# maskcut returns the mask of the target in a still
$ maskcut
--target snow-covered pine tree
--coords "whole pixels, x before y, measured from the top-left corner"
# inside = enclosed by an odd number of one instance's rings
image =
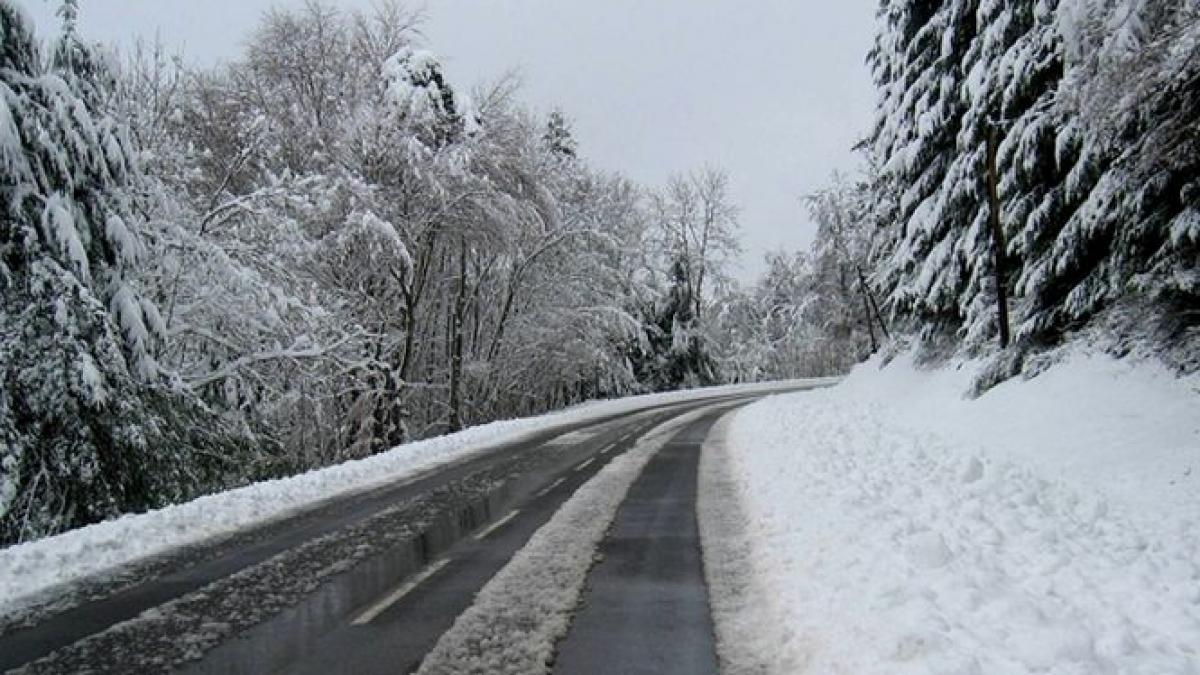
[[[1062,68],[1054,29],[1054,1],[990,2],[951,0],[939,3],[888,3],[880,14],[886,21],[871,58],[884,97],[871,148],[883,170],[878,187],[880,203],[888,204],[888,191],[902,195],[896,205],[882,215],[883,226],[892,230],[882,275],[896,309],[917,319],[926,338],[952,337],[975,349],[997,332],[993,242],[988,232],[984,177],[987,139],[994,125],[1000,131],[1000,189],[1003,206],[1001,221],[1018,267],[1029,249],[1043,244],[1024,230],[1025,222],[1036,209],[1035,225],[1044,228],[1061,212],[1060,199],[1045,194],[1057,185],[1052,105]],[[920,31],[910,33],[920,17],[928,17]]]
[[[636,349],[631,358],[637,380],[653,391],[668,391],[688,387],[713,385],[719,381],[715,361],[709,352],[709,346],[696,316],[692,285],[689,281],[686,262],[677,258],[672,264],[666,296],[654,303],[645,313],[647,317],[645,349]]]
[[[881,3],[881,32],[870,58],[881,93],[881,111],[869,146],[883,170],[875,189],[885,233],[880,276],[895,310],[913,321],[925,338],[948,337],[972,350],[989,342],[996,332],[995,289],[982,176],[986,140],[993,125],[1000,127],[999,185],[1019,354],[1030,347],[1054,345],[1106,308],[1128,296],[1161,299],[1159,318],[1194,317],[1189,321],[1167,320],[1176,334],[1194,324],[1196,296],[1195,154],[1185,150],[1195,140],[1196,74],[1195,6],[1182,0],[1155,2],[1058,2],[1054,0],[909,2],[898,0]]]
[[[465,128],[466,121],[460,111],[454,92],[444,77],[440,63],[436,56],[427,50],[404,48],[388,59],[383,66],[385,85],[385,104],[408,134],[431,149],[443,147],[459,139]]]
[[[1160,344],[1183,348],[1184,367],[1198,367],[1196,347],[1200,315],[1200,125],[1200,7],[1188,0],[1064,0],[1058,25],[1066,40],[1066,52],[1070,67],[1058,109],[1077,131],[1080,154],[1104,159],[1091,167],[1097,182],[1055,243],[1054,254],[1044,267],[1046,275],[1061,279],[1063,268],[1079,276],[1080,261],[1091,262],[1083,281],[1070,286],[1062,311],[1069,320],[1082,321],[1112,304],[1131,308],[1120,322],[1140,324],[1135,331],[1152,333]],[[1113,242],[1107,256],[1097,259],[1088,243],[1105,236]]]
[[[561,111],[556,109],[549,114],[545,132],[542,138],[544,144],[553,155],[562,157],[573,158],[577,156],[577,143],[574,138],[569,125]]]
[[[886,21],[871,58],[884,98],[871,148],[884,173],[876,188],[881,204],[893,190],[903,195],[892,213],[884,213],[882,225],[890,230],[882,276],[896,310],[917,320],[925,338],[952,338],[957,344],[974,350],[989,342],[998,331],[994,244],[987,226],[989,209],[985,195],[985,162],[988,137],[995,130],[999,137],[998,176],[1008,284],[1021,343],[1052,341],[1062,332],[1063,284],[1050,281],[1044,267],[1063,224],[1094,186],[1097,157],[1080,153],[1078,128],[1056,112],[1055,103],[1063,73],[1062,39],[1057,29],[1055,0],[1020,0],[1016,2],[952,0],[939,3],[899,3],[881,12]],[[940,30],[934,59],[915,47],[922,44],[920,33],[906,39],[904,17],[929,16],[927,25]],[[912,172],[913,158],[928,154],[921,138],[953,140],[938,146],[941,172]],[[893,138],[907,134],[917,140],[898,146]],[[936,97],[923,91],[922,86],[935,87]],[[894,73],[910,73],[899,81]]]
[[[962,93],[967,106],[959,136],[960,154],[952,171],[959,179],[946,186],[972,211],[973,219],[959,246],[964,255],[974,256],[973,273],[963,296],[965,344],[972,349],[993,340],[998,331],[993,243],[986,225],[989,212],[979,177],[983,172],[989,135],[995,133],[998,140],[997,167],[1001,226],[1004,230],[1007,288],[1020,343],[1052,341],[1062,326],[1054,320],[1044,321],[1040,312],[1056,302],[1039,302],[1037,285],[1030,282],[1030,267],[1043,256],[1061,225],[1079,203],[1065,195],[1064,185],[1070,173],[1078,170],[1078,188],[1083,194],[1092,187],[1085,168],[1076,168],[1089,159],[1075,152],[1074,128],[1053,109],[1063,74],[1062,39],[1056,28],[1056,1],[1050,0],[1009,3],[982,2],[976,15],[981,29],[966,54],[967,79]]]
[[[887,260],[880,265],[879,279],[896,311],[917,321],[926,337],[953,334],[961,327],[965,314],[961,297],[972,276],[973,258],[959,249],[959,239],[974,216],[968,203],[944,189],[948,182],[963,178],[950,172],[959,151],[958,136],[966,109],[961,93],[965,75],[961,64],[975,34],[974,0],[881,0],[878,16],[881,29],[868,58],[880,94],[878,116],[870,138],[870,152],[882,168],[877,187],[881,209],[875,216],[884,231],[883,244],[876,253]]]
[[[0,497],[0,542],[19,541],[154,505],[186,489],[185,469],[172,459],[172,449],[153,446],[161,431],[159,408],[169,405],[169,396],[148,396],[145,385],[163,376],[151,351],[163,328],[157,310],[130,284],[128,274],[139,262],[141,248],[130,222],[126,188],[137,175],[128,138],[122,126],[103,111],[104,68],[68,31],[55,48],[53,58],[45,60],[23,15],[9,0],[0,0],[0,227]]]

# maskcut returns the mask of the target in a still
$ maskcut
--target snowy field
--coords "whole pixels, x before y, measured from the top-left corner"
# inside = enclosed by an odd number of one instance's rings
[[[977,364],[924,373],[903,356],[881,371],[877,361],[860,367],[838,388],[770,398],[727,418],[710,441],[700,470],[704,496],[699,510],[721,654],[729,673],[1155,673],[1200,673],[1200,378],[1177,379],[1157,366],[1076,352],[1039,378],[1005,383],[974,401],[963,399]]]
[[[299,513],[325,502],[401,481],[412,480],[430,471],[485,451],[499,444],[513,442],[542,431],[632,411],[649,406],[737,393],[766,392],[806,383],[829,383],[823,379],[798,382],[716,387],[590,403],[538,417],[504,421],[474,427],[458,433],[405,445],[370,458],[350,462],[288,478],[263,482],[147,513],[127,516],[52,537],[0,550],[0,617],[11,616],[36,603],[68,590],[72,582],[95,575],[104,575],[140,560],[185,546],[221,540],[243,530]]]

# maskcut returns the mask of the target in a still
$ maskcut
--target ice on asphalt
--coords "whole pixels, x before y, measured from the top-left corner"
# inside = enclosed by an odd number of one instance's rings
[[[904,355],[882,370],[877,359],[859,367],[843,384],[829,390],[776,396],[743,409],[720,428],[724,437],[708,444],[702,469],[701,523],[721,654],[727,672],[810,673],[1200,673],[1200,377],[1178,379],[1159,365],[1075,352],[1039,377],[1002,384],[973,401],[964,397],[979,363],[925,372]]]

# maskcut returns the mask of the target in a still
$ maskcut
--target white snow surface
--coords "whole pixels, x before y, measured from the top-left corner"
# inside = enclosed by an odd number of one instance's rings
[[[424,659],[417,675],[537,675],[552,672],[555,643],[566,635],[599,546],[628,490],[650,460],[675,433],[707,412],[703,410],[681,415],[651,430],[634,448],[613,460],[578,490],[530,540],[479,592],[473,605],[459,617]]]
[[[1106,358],[1077,348],[1036,378],[1006,382],[973,401],[963,397],[981,363],[924,371],[905,355],[884,368],[872,360],[832,389],[773,397],[741,410],[709,440],[701,467],[702,499],[699,510],[719,646],[726,673],[1200,673],[1200,377],[1179,378],[1154,363]]]
[[[766,602],[771,593],[762,585],[765,580],[754,574],[752,558],[757,548],[741,496],[741,486],[731,466],[731,454],[727,438],[731,414],[718,419],[706,438],[699,464],[697,516],[702,545],[705,574],[709,589],[709,602],[714,621],[716,644],[722,672],[728,675],[764,675],[771,672],[772,660],[779,648],[780,636],[770,623],[773,607]]]
[[[458,433],[403,445],[378,455],[287,478],[262,482],[146,513],[127,516],[0,550],[0,617],[13,615],[46,599],[47,594],[60,595],[83,579],[106,575],[138,561],[190,545],[219,541],[240,531],[291,516],[330,500],[415,478],[437,468],[548,429],[632,411],[649,406],[745,392],[765,392],[796,385],[799,381],[768,384],[716,387],[595,402],[536,417],[495,422],[474,427]]]

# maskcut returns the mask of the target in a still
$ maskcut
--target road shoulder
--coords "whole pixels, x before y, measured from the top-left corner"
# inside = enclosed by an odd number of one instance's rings
[[[738,411],[722,416],[711,429],[703,446],[699,463],[697,514],[703,554],[704,568],[715,631],[717,652],[723,675],[759,675],[774,672],[766,656],[779,639],[780,622],[770,620],[775,616],[771,594],[761,587],[753,567],[751,528],[732,466],[732,449],[728,442],[729,427]]]

